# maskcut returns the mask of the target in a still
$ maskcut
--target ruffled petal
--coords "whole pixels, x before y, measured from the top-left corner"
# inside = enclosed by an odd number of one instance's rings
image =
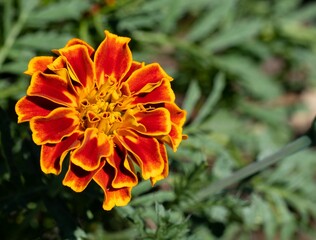
[[[179,145],[184,138],[184,136],[182,133],[182,129],[178,127],[178,126],[173,123],[171,125],[171,130],[168,135],[161,137],[160,140],[166,143],[171,147],[174,152],[176,152]]]
[[[164,144],[159,142],[160,153],[162,158],[163,158],[164,164],[164,168],[161,174],[154,177],[150,178],[151,184],[153,185],[158,181],[167,177],[169,173],[169,169],[167,153],[166,148]]]
[[[104,196],[103,209],[106,210],[110,210],[115,206],[124,206],[128,204],[131,198],[131,189],[130,187],[118,188],[113,188],[111,184],[111,180],[112,180],[115,174],[115,172],[113,168],[108,164],[107,164],[95,174],[93,178],[96,183],[102,188],[104,192]]]
[[[39,56],[31,59],[28,65],[28,68],[24,73],[28,75],[32,75],[36,72],[45,72],[47,69],[47,65],[53,62],[55,58],[51,56]]]
[[[23,97],[17,102],[15,106],[15,110],[18,116],[18,123],[28,121],[34,117],[44,117],[48,115],[52,110],[60,106],[48,100],[40,97],[24,96],[26,97]]]
[[[154,136],[165,135],[169,133],[171,129],[171,127],[170,114],[168,110],[163,108],[158,108],[152,110],[142,111],[138,112],[134,115],[138,123],[142,124],[145,128],[145,131],[141,132],[142,134],[147,135]]]
[[[129,89],[132,94],[143,93],[149,92],[152,91],[153,86],[158,85],[161,81],[161,80],[165,78],[166,80],[171,81],[172,79],[160,66],[159,64],[155,63],[144,66],[132,73],[130,77],[125,82],[129,85]]]
[[[152,177],[156,177],[160,175],[163,171],[164,167],[164,161],[161,155],[160,150],[159,144],[158,140],[154,138],[146,137],[139,135],[127,130],[122,131],[118,131],[117,138],[122,144],[132,155],[135,159],[137,164],[140,166],[142,173],[143,178],[146,180]]]
[[[105,31],[106,38],[99,46],[95,53],[95,57],[96,79],[98,86],[104,85],[105,77],[106,75],[110,76],[119,81],[124,78],[124,77],[129,70],[131,66],[132,62],[132,55],[128,45],[130,38],[124,37],[120,37],[107,31]]]
[[[80,123],[77,111],[73,109],[69,108],[61,108],[61,107],[54,110],[48,115],[45,117],[40,117],[34,118],[30,120],[30,127],[33,133],[33,140],[36,144],[41,145],[48,143],[54,144],[60,142],[63,137],[70,136],[74,131],[78,130],[79,124]]]
[[[101,163],[98,168],[93,171],[86,171],[81,168],[70,162],[68,171],[67,172],[63,180],[63,185],[70,187],[73,191],[77,192],[81,192],[85,189],[92,179],[96,173],[101,168],[104,166],[105,162],[101,162]]]
[[[65,48],[70,47],[76,45],[81,45],[86,47],[88,51],[89,56],[91,56],[94,52],[94,48],[91,46],[86,42],[82,40],[77,38],[72,38],[74,39],[70,39],[67,43],[65,47]]]
[[[90,57],[87,47],[83,45],[71,45],[73,46],[66,47],[59,50],[58,51],[59,54],[67,59],[69,73],[72,79],[77,82],[81,84],[84,88],[88,88],[91,89],[94,85],[94,65],[91,58]]]
[[[113,188],[132,187],[136,185],[138,181],[137,177],[134,173],[130,164],[127,157],[127,153],[125,149],[120,147],[116,144],[114,153],[109,157],[107,158],[107,162],[114,168],[115,172],[112,183]]]
[[[67,82],[68,82],[71,87],[78,97],[80,94],[84,89],[82,85],[78,81],[73,81],[71,80],[69,71],[67,68],[67,60],[65,56],[58,56],[53,62],[47,66],[49,70],[50,70],[56,74]]]
[[[169,102],[174,102],[175,100],[175,95],[172,89],[171,88],[170,81],[165,79],[163,79],[158,87],[156,87],[150,92],[137,94],[131,104],[135,104],[135,105],[140,103],[143,104],[151,104]]]
[[[30,85],[27,91],[27,95],[32,96],[36,96],[45,98],[51,101],[64,106],[75,107],[77,106],[77,100],[72,88],[70,84],[64,79],[56,75],[50,74],[45,74],[40,72],[36,72],[32,77]]]
[[[70,159],[72,163],[87,171],[91,171],[96,169],[99,167],[102,157],[106,157],[111,155],[113,151],[113,142],[108,136],[103,133],[101,133],[95,128],[87,128],[84,133],[84,137],[81,146],[76,149],[73,153]]]
[[[125,82],[130,76],[132,73],[141,68],[145,66],[146,65],[142,62],[133,61],[131,65],[131,66],[126,74],[122,80],[121,78],[121,82]]]
[[[164,106],[170,113],[171,121],[175,124],[181,128],[184,124],[186,119],[186,111],[181,109],[174,103],[165,103]]]
[[[40,165],[43,172],[47,174],[51,173],[56,175],[60,174],[61,170],[62,163],[65,157],[70,150],[77,148],[80,144],[80,140],[78,139],[80,135],[77,131],[76,133],[75,133],[68,137],[63,139],[60,143],[54,144],[46,144],[42,146],[41,150]]]
[[[171,122],[172,122],[171,126],[171,130],[168,135],[165,136],[160,139],[166,143],[174,150],[172,151],[176,151],[178,147],[182,140],[186,138],[186,136],[182,134],[183,128],[184,122],[185,124],[186,115],[186,111],[181,109],[174,103],[165,103],[164,106],[170,113]]]

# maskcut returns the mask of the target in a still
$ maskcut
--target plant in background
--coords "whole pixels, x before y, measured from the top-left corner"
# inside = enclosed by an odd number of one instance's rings
[[[309,149],[288,157],[271,168],[261,171],[263,165],[272,163],[283,156],[309,144],[309,139],[305,137],[289,147],[286,154],[281,152],[267,162],[261,162],[268,156],[305,132],[315,113],[315,91],[316,67],[315,34],[316,4],[311,1],[299,0],[266,1],[262,0],[196,0],[193,5],[191,0],[124,0],[114,1],[92,0],[88,1],[72,0],[0,0],[0,116],[0,219],[3,239],[73,239],[254,239],[316,239],[314,223],[316,218],[315,150]],[[110,211],[99,211],[104,197],[102,189],[92,181],[80,195],[60,185],[67,172],[70,156],[81,147],[70,150],[62,164],[59,176],[43,174],[38,163],[40,158],[40,148],[34,144],[27,124],[17,125],[14,107],[29,86],[28,75],[22,74],[31,58],[47,54],[53,46],[57,49],[76,36],[94,47],[104,39],[104,29],[132,38],[133,61],[159,62],[165,71],[177,81],[171,82],[179,106],[186,111],[186,123],[182,132],[190,136],[175,153],[168,148],[169,176],[152,186],[150,181],[139,181],[131,190],[132,198],[128,206],[114,208]],[[137,165],[131,175],[140,170]],[[245,180],[237,181],[246,176]]]
[[[48,56],[34,57],[30,62],[26,74],[32,76],[30,85],[27,90],[27,95],[17,102],[16,107],[19,122],[29,121],[32,132],[33,141],[41,147],[40,166],[44,173],[60,174],[65,157],[69,152],[70,158],[69,167],[63,181],[64,185],[68,186],[77,192],[83,191],[92,179],[103,189],[105,196],[103,208],[109,210],[116,206],[125,206],[130,200],[132,187],[138,184],[137,172],[139,168],[143,179],[150,179],[153,185],[168,175],[168,159],[165,144],[168,144],[175,152],[183,138],[182,129],[185,119],[185,111],[181,110],[175,103],[175,96],[170,84],[172,78],[156,63],[146,65],[139,62],[133,61],[131,52],[128,46],[130,39],[118,36],[106,31],[106,38],[95,51],[90,45],[79,39],[71,39],[64,48],[53,51],[59,56],[55,57]]]

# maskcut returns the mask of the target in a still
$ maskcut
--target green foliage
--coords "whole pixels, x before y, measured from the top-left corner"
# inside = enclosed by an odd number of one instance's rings
[[[186,0],[117,0],[112,6],[101,0],[80,1],[42,0],[0,0],[0,215],[2,239],[191,239],[314,239],[316,235],[314,224],[316,216],[315,150],[307,150],[285,159],[275,166],[201,200],[198,193],[207,187],[253,161],[259,161],[302,133],[308,123],[308,110],[314,102],[305,100],[310,93],[315,97],[316,75],[316,3],[305,3],[300,0],[282,0],[276,1],[254,0]],[[141,182],[134,190],[131,204],[108,212],[101,210],[103,194],[95,185],[89,186],[82,194],[74,193],[61,184],[63,173],[59,177],[42,174],[39,165],[39,148],[33,143],[27,124],[17,125],[14,104],[25,92],[30,80],[23,74],[30,59],[38,55],[51,55],[50,50],[63,47],[70,38],[77,37],[83,39],[96,47],[103,38],[105,29],[132,38],[131,46],[135,60],[149,62],[158,62],[176,79],[172,82],[179,104],[187,110],[187,121],[184,131],[189,137],[180,147],[176,153],[169,151],[170,173],[168,178],[159,182],[152,188],[148,181]],[[304,121],[298,126],[291,122],[303,113]]]

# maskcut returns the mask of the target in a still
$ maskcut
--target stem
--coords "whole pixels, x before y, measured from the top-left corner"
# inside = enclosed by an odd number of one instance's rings
[[[11,30],[8,34],[3,45],[0,49],[0,70],[9,53],[16,39],[20,33],[29,15],[29,12],[31,11],[24,11],[22,10],[17,21],[13,26]]]
[[[218,181],[199,191],[195,197],[195,200],[200,201],[217,192],[219,192],[233,184],[238,182],[268,167],[282,159],[302,150],[310,146],[312,142],[308,136],[303,136],[285,146],[275,153],[259,161],[250,164],[238,170],[231,175]]]

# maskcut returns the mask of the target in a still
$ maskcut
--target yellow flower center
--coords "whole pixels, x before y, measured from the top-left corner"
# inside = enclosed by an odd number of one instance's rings
[[[105,84],[104,84],[99,88],[96,86],[81,100],[79,109],[81,122],[81,126],[83,130],[87,128],[98,128],[99,131],[104,133],[110,136],[116,128],[117,129],[120,125],[125,111],[122,111],[122,103],[125,98],[117,88],[116,84],[110,82]]]

